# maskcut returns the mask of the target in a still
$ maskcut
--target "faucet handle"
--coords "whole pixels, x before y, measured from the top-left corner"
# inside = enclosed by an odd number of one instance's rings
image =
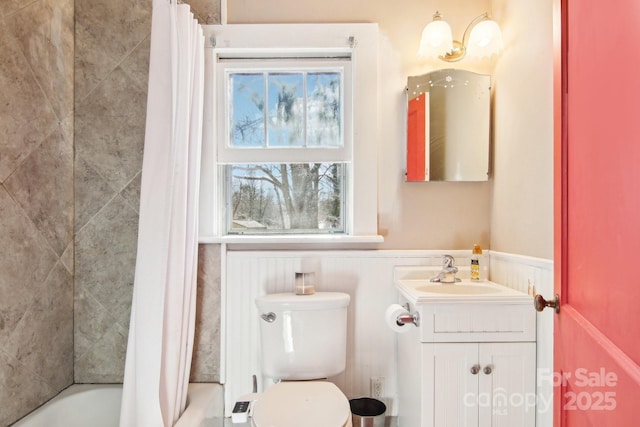
[[[449,255],[444,255],[443,258],[443,271],[451,273],[456,273],[458,272],[458,268],[454,266],[455,262],[455,260],[453,256]]]
[[[443,256],[443,268],[446,268],[454,266],[455,262],[455,260],[453,256],[447,254]]]
[[[458,268],[454,266],[455,260],[453,256],[449,255],[443,255],[443,264],[442,271],[436,276],[430,279],[432,282],[449,283],[453,283],[461,281],[454,276],[458,272]]]

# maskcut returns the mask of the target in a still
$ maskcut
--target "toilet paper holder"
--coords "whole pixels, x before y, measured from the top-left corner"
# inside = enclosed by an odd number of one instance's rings
[[[402,305],[406,309],[406,314],[399,315],[396,319],[396,323],[400,326],[408,324],[413,324],[418,328],[420,324],[420,317],[418,312],[411,313],[410,308],[408,302]]]

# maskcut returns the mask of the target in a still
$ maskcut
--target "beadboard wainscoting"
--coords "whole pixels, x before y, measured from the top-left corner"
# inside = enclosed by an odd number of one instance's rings
[[[261,379],[259,336],[259,314],[254,302],[256,296],[280,292],[294,292],[294,272],[316,272],[316,291],[343,291],[352,297],[348,310],[347,360],[345,372],[331,380],[350,398],[370,395],[370,377],[381,377],[385,379],[383,394],[390,415],[396,415],[396,335],[386,326],[384,315],[386,308],[397,300],[398,296],[393,284],[393,267],[397,265],[441,265],[442,251],[373,251],[227,251],[223,301],[227,302],[224,308],[225,336],[223,342],[226,368],[225,395],[226,414],[229,414],[235,400],[243,394],[251,391],[251,377],[254,373]],[[470,251],[448,251],[461,266],[469,263]],[[259,381],[259,387],[263,389],[263,381]]]
[[[461,250],[444,251],[434,250],[424,251],[408,250],[388,251],[370,250],[349,251],[226,251],[223,257],[222,318],[223,323],[221,376],[225,384],[225,413],[229,415],[236,399],[252,390],[252,375],[257,375],[259,390],[263,389],[267,380],[261,376],[259,336],[259,314],[254,301],[257,296],[280,292],[294,292],[295,272],[316,272],[316,291],[343,291],[352,297],[348,311],[348,337],[346,370],[340,375],[331,379],[349,398],[370,396],[371,377],[384,377],[383,398],[388,407],[387,415],[397,415],[397,378],[396,335],[386,325],[384,315],[386,308],[399,299],[393,284],[393,266],[424,265],[441,266],[444,253],[455,257],[457,266],[464,269],[469,267],[471,251]],[[490,276],[495,281],[526,292],[529,278],[546,294],[544,286],[548,282],[552,291],[552,263],[545,261],[500,253],[495,262],[493,258],[494,252],[485,251],[485,261],[490,260]],[[494,261],[501,274],[493,278]]]
[[[490,277],[492,281],[526,293],[535,286],[535,291],[548,299],[552,299],[554,292],[554,268],[552,260],[509,254],[495,251],[491,251],[490,260]],[[536,364],[537,368],[536,427],[548,427],[553,425],[553,375],[553,323],[555,314],[551,308],[537,314],[536,330],[537,334]]]

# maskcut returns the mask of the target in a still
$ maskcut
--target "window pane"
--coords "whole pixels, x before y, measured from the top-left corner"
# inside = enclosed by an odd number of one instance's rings
[[[229,211],[228,216],[231,220],[229,226],[229,233],[257,234],[273,232],[306,233],[328,233],[344,231],[344,191],[345,163],[283,163],[281,164],[237,164],[227,166],[227,172],[230,177]]]
[[[264,82],[265,76],[261,73],[231,73],[229,76],[229,87],[231,91],[229,108],[230,114],[230,141],[229,145],[233,147],[265,147],[265,116],[264,112],[265,100],[265,86]]]
[[[307,77],[307,144],[310,146],[320,146],[339,147],[343,145],[341,125],[342,121],[341,88],[341,74],[334,72],[327,72],[325,73],[309,73]]]
[[[269,113],[268,136],[269,146],[283,147],[304,146],[304,81],[302,73],[271,73],[268,78],[269,82],[268,93]]]

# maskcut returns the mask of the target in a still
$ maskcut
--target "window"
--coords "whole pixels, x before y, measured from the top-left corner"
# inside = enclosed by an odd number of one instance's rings
[[[266,164],[235,164],[225,166],[229,181],[227,189],[228,234],[299,233],[303,234],[324,233],[344,233],[344,201],[345,163],[290,163]]]
[[[224,185],[222,198],[225,202],[224,221],[226,234],[292,234],[345,233],[347,220],[345,211],[350,164],[352,160],[350,119],[351,103],[350,58],[314,59],[264,59],[254,60],[221,58],[218,66],[221,92],[218,123],[224,123],[219,127],[217,146]]]
[[[268,69],[264,61],[253,63],[253,69],[240,62],[235,67],[222,67],[225,71],[226,119],[228,131],[226,146],[232,148],[325,147],[344,147],[343,123],[344,119],[343,91],[344,81],[344,67],[350,65],[350,61],[343,64],[341,68],[316,66],[310,62],[308,70],[293,64],[285,68]]]
[[[207,75],[210,91],[205,113],[210,118],[203,143],[203,164],[201,192],[201,241],[233,241],[233,237],[268,237],[324,236],[367,239],[376,234],[376,193],[369,190],[376,187],[376,74],[377,30],[374,24],[224,25],[206,27],[210,38],[215,40],[215,48],[210,50]],[[365,43],[369,48],[354,47],[355,40]],[[343,38],[336,36],[335,29],[344,34]],[[363,90],[367,81],[374,86]]]

